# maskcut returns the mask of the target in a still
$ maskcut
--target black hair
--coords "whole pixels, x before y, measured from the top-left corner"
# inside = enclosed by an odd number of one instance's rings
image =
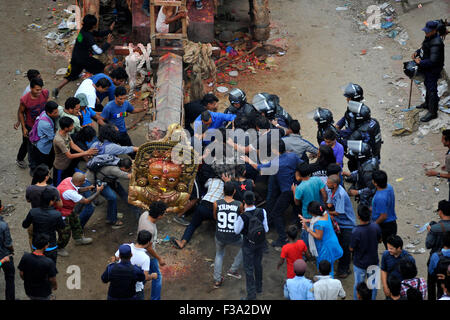
[[[403,248],[403,241],[400,236],[396,235],[392,235],[388,237],[386,241],[387,241],[387,244],[389,244],[395,248]]]
[[[101,87],[105,89],[105,88],[109,88],[111,85],[111,84],[107,78],[100,78],[96,83],[95,85],[98,87]]]
[[[59,119],[59,123],[60,129],[64,129],[68,128],[75,123],[73,119],[69,117],[63,116],[63,117]]]
[[[121,80],[125,80],[125,82],[128,78],[128,75],[125,69],[121,67],[119,67],[115,69],[110,73],[110,77],[113,79]]]
[[[371,211],[369,207],[363,204],[359,204],[357,209],[358,215],[361,221],[366,222],[370,222],[371,216]]]
[[[32,79],[37,78],[40,74],[41,73],[37,70],[33,69],[29,69],[27,72],[27,75],[26,75],[29,81],[31,82]]]
[[[237,165],[235,170],[236,172],[237,177],[241,177],[245,178],[246,170],[246,166],[244,164],[241,164]]]
[[[282,154],[286,152],[286,146],[284,140],[283,140],[280,138],[278,142],[278,150],[279,154]]]
[[[328,129],[324,132],[323,137],[326,140],[332,140],[330,141],[336,140],[337,137],[335,132],[333,130],[329,129]]]
[[[382,170],[377,170],[372,173],[372,178],[374,182],[379,186],[377,187],[383,188],[383,189],[387,187],[387,183],[388,179],[386,172]]]
[[[123,167],[127,169],[131,168],[132,164],[132,163],[131,159],[127,157],[128,158],[121,158],[118,163],[118,167]]]
[[[358,293],[361,298],[361,300],[371,300],[372,298],[372,290],[370,290],[367,286],[365,282],[360,282],[356,287],[356,289]]]
[[[98,140],[103,143],[106,140],[110,142],[114,143],[118,142],[119,138],[118,133],[114,126],[110,124],[105,124],[107,125],[100,126],[99,131]]]
[[[55,109],[58,109],[58,104],[54,101],[48,101],[45,105],[44,109],[47,114],[53,113]]]
[[[202,104],[205,106],[210,103],[216,102],[220,101],[219,100],[215,95],[211,93],[206,93],[202,99]]]
[[[137,243],[140,245],[145,245],[152,241],[152,235],[149,231],[145,230],[140,230],[137,236]]]
[[[401,274],[403,279],[412,279],[416,277],[418,272],[417,269],[416,264],[409,259],[404,259],[404,258],[400,260],[399,264],[399,268],[400,274]]]
[[[297,238],[298,234],[299,231],[297,226],[295,225],[289,225],[287,229],[287,236],[291,239],[295,240]]]
[[[270,123],[268,119],[262,116],[259,116],[256,120],[256,126],[260,129],[270,129]]]
[[[91,14],[87,14],[83,19],[83,23],[82,28],[83,29],[87,31],[89,31],[94,27],[97,25],[97,20],[96,16],[95,16]]]
[[[417,289],[415,288],[409,288],[406,293],[408,302],[409,301],[422,301],[423,299],[422,293]]]
[[[233,194],[235,190],[235,186],[233,182],[229,181],[224,184],[224,195],[227,196],[233,196]]]
[[[400,279],[392,273],[388,274],[387,283],[390,292],[391,292],[393,296],[399,296],[401,291],[401,284],[402,280]]]
[[[33,172],[33,176],[31,184],[34,185],[38,183],[43,182],[45,179],[49,174],[49,170],[48,166],[44,164],[40,164],[35,168]]]
[[[248,205],[251,206],[255,204],[255,194],[251,191],[246,191],[243,196],[243,200],[247,206]]]
[[[319,156],[317,160],[317,162],[321,167],[326,168],[327,168],[330,163],[336,163],[336,159],[333,150],[330,146],[326,145],[321,145],[319,148]]]
[[[245,116],[236,117],[234,121],[235,130],[236,129],[241,129],[245,131],[252,127],[251,126],[251,125],[248,117],[244,115]]]
[[[149,216],[156,219],[157,218],[160,216],[164,215],[167,208],[167,206],[164,202],[160,201],[155,201],[150,204],[149,212]]]
[[[65,102],[64,107],[65,105],[65,109],[74,109],[79,103],[80,105],[80,100],[78,98],[74,97],[69,97]]]
[[[49,237],[47,234],[43,233],[34,233],[32,241],[32,243],[35,249],[40,250],[44,248],[45,246],[49,244]]]
[[[294,134],[299,134],[300,132],[301,127],[299,121],[297,120],[293,120],[289,122],[289,129],[291,129]]]
[[[308,213],[315,216],[322,216],[325,210],[324,209],[322,205],[317,201],[312,201],[308,204],[307,209]]]
[[[44,83],[42,79],[40,78],[34,78],[30,80],[30,88],[34,88],[36,85],[42,87],[44,86]]]
[[[117,97],[122,96],[127,94],[127,92],[126,88],[122,86],[118,86],[118,88],[117,86],[114,93],[115,97]]]
[[[75,135],[75,140],[83,142],[91,141],[96,137],[96,133],[95,129],[91,126],[87,125],[89,126],[82,127],[80,131],[78,131]]]
[[[443,240],[443,246],[448,247],[446,248],[450,248],[450,231],[448,231],[444,233]]]
[[[46,187],[42,192],[40,196],[40,207],[46,208],[47,207],[48,207],[51,201],[56,201],[57,199],[56,194],[49,189],[51,188]]]
[[[333,175],[335,174],[339,175],[339,174],[342,170],[341,166],[339,164],[335,163],[330,163],[327,167],[327,176]]]
[[[327,260],[322,260],[319,264],[319,271],[321,275],[325,276],[330,274],[331,270],[331,263]]]
[[[211,115],[209,111],[207,110],[206,110],[202,112],[201,115],[201,121],[207,122],[211,119]]]
[[[448,141],[450,141],[450,129],[445,129],[447,130],[443,130],[442,135],[443,135],[445,140]]]
[[[309,166],[309,165],[303,162],[301,163],[299,163],[296,168],[296,173],[297,171],[300,175],[300,176],[304,178],[310,175],[311,173]]]

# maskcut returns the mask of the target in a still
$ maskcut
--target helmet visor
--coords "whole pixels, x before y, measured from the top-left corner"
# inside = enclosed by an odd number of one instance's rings
[[[253,106],[260,112],[265,112],[271,109],[267,102],[267,98],[260,94],[256,94],[258,95],[255,95],[252,101]]]

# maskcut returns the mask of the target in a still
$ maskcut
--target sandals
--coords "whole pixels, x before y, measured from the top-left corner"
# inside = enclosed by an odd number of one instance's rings
[[[172,237],[170,238],[170,242],[175,248],[180,249],[182,249],[182,247],[180,247],[176,240],[178,240],[174,237]]]
[[[214,288],[216,289],[220,287],[221,287],[222,283],[223,285],[224,277],[222,276],[220,281],[215,281],[214,284]]]
[[[122,221],[118,220],[114,223],[108,222],[106,222],[112,226],[112,229],[118,229],[124,227],[124,223]]]

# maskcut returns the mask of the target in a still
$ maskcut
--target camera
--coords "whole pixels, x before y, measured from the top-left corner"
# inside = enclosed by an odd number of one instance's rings
[[[107,183],[100,180],[96,180],[98,181],[96,183],[98,187],[101,187],[103,185],[104,187]]]

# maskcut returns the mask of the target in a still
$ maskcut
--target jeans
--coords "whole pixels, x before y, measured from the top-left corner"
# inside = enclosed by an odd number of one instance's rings
[[[215,238],[216,248],[216,253],[214,265],[214,281],[220,281],[222,276],[223,259],[225,252],[225,247],[228,245],[237,246],[242,247],[242,243],[243,243],[242,238],[240,240],[233,243],[224,243]],[[236,255],[233,263],[229,270],[236,272],[243,262],[242,248],[241,248]]]
[[[246,283],[247,297],[250,301],[256,299],[256,293],[262,293],[262,260],[264,245],[254,246],[248,243],[244,243],[242,248],[243,258],[243,262],[246,278]]]
[[[125,201],[132,211],[134,211],[138,216],[138,209],[133,206],[128,204],[128,194],[119,182],[115,182],[115,188],[112,188],[109,184],[105,186],[101,194],[107,201],[107,220],[112,224],[116,223],[117,219],[117,195]]]
[[[428,111],[433,114],[437,114],[438,110],[439,97],[438,94],[438,81],[440,77],[440,72],[425,72],[424,74],[425,78],[424,80],[424,84],[426,88],[426,96],[428,99]]]
[[[155,258],[151,258],[150,261],[150,268],[149,273],[157,273],[158,276],[157,279],[153,279],[152,282],[151,295],[150,300],[161,300],[162,277],[162,275],[159,268],[159,263],[157,259]]]
[[[192,217],[191,223],[187,226],[183,235],[182,240],[186,240],[186,242],[189,242],[192,237],[192,236],[195,231],[201,224],[204,220],[212,220],[214,219],[213,214],[213,204],[207,201],[202,200],[198,206],[197,207]]]
[[[93,205],[90,202],[89,204],[85,204],[82,210],[79,215],[80,224],[83,229],[89,219],[92,215],[95,209]],[[87,191],[82,193],[83,197],[87,198],[91,196],[92,195],[92,191]],[[92,185],[87,181],[80,187],[86,187]]]
[[[340,228],[341,233],[338,235],[338,239],[341,246],[343,250],[343,255],[339,260],[337,271],[341,274],[345,273],[349,273],[350,271],[351,253],[349,249],[350,245],[353,228]]]
[[[15,300],[15,270],[14,263],[12,255],[9,262],[5,262],[5,263],[1,265],[1,267],[4,273],[5,283],[5,300]]]
[[[357,287],[358,284],[365,281],[367,276],[367,269],[362,269],[358,267],[355,265],[353,265],[354,279],[353,297],[354,300],[358,300],[356,287]],[[372,290],[372,300],[376,300],[377,293],[377,289],[375,288],[373,289]]]
[[[287,190],[289,191],[282,192],[275,201],[272,210],[270,210],[268,218],[270,224],[272,221],[278,234],[278,241],[287,242],[287,235],[285,229],[284,217],[284,213],[293,202],[293,195],[291,190]]]
[[[270,212],[274,204],[273,200],[277,198],[278,197],[280,192],[279,189],[275,174],[271,176],[269,176],[267,184],[267,194],[266,198],[267,204],[267,210]]]

